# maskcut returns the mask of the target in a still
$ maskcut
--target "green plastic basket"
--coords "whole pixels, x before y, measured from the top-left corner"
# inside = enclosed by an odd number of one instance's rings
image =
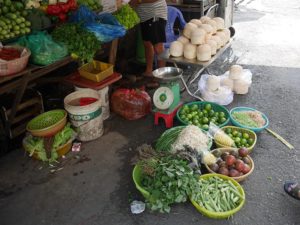
[[[49,136],[53,135],[63,128],[65,125],[67,121],[66,116],[67,118],[67,114],[65,110],[58,109],[56,110],[52,110],[41,114],[31,120],[27,125],[26,129],[34,136]]]
[[[188,105],[188,106],[196,104],[202,110],[205,104],[211,104],[212,108],[215,112],[224,112],[226,117],[226,121],[218,126],[218,127],[222,127],[227,125],[230,121],[230,116],[229,112],[225,107],[218,104],[212,102],[202,101],[195,101],[197,102],[193,102],[187,103],[181,106],[177,112],[176,117],[177,115],[177,118],[180,122],[181,123],[185,125],[188,125],[188,123],[187,123],[181,119],[179,115],[182,108],[186,105]]]
[[[144,197],[144,198],[149,200],[150,198],[150,193],[143,188],[142,185],[142,176],[143,176],[141,167],[139,165],[135,165],[135,166],[132,173],[132,177],[136,187]]]
[[[206,174],[201,176],[200,175],[200,179],[208,179],[211,177],[218,177],[224,180],[230,180],[237,188],[239,192],[243,197],[243,198],[239,204],[235,209],[229,211],[223,212],[216,212],[210,211],[205,208],[201,206],[196,202],[191,199],[190,200],[191,202],[198,211],[205,216],[215,219],[224,219],[228,218],[239,211],[243,206],[245,202],[245,194],[244,190],[240,184],[238,182],[231,178],[227,176],[219,174]]]

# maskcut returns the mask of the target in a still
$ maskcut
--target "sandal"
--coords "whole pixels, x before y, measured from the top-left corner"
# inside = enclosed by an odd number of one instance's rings
[[[285,192],[292,197],[298,200],[300,200],[300,186],[299,184],[295,182],[287,181],[286,183],[285,181],[284,188]]]

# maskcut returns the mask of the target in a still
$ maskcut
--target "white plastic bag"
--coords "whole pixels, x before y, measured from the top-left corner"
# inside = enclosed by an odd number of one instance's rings
[[[201,94],[203,99],[206,101],[214,102],[221,105],[226,105],[230,104],[233,100],[233,93],[231,89],[225,86],[221,86],[218,90],[214,91],[209,91],[207,88],[207,80],[210,75],[205,74],[203,75],[202,75],[198,83],[198,90],[199,90]]]

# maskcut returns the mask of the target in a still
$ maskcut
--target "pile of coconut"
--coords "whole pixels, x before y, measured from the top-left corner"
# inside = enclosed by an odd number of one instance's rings
[[[189,59],[196,59],[203,62],[208,61],[216,54],[218,50],[226,44],[230,39],[230,30],[225,27],[224,19],[219,17],[212,18],[204,16],[199,19],[193,19],[185,26],[183,31],[183,35],[179,37],[176,41],[172,42],[170,46],[170,55],[174,57],[182,57]]]

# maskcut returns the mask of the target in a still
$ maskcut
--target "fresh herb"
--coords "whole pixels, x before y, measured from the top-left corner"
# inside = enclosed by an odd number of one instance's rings
[[[52,36],[55,41],[64,43],[67,47],[69,52],[70,53],[79,57],[82,62],[88,62],[92,61],[95,54],[100,48],[101,47],[100,42],[93,33],[81,27],[80,24],[72,23],[66,23],[60,26],[59,26],[52,32]]]
[[[155,158],[140,162],[144,175],[142,182],[143,187],[150,193],[150,197],[147,201],[147,206],[152,210],[162,212],[170,212],[170,204],[177,203],[186,202],[189,196],[190,196],[197,185],[198,179],[191,168],[188,165],[187,161],[181,159],[177,157],[171,156],[163,156],[165,157]]]

